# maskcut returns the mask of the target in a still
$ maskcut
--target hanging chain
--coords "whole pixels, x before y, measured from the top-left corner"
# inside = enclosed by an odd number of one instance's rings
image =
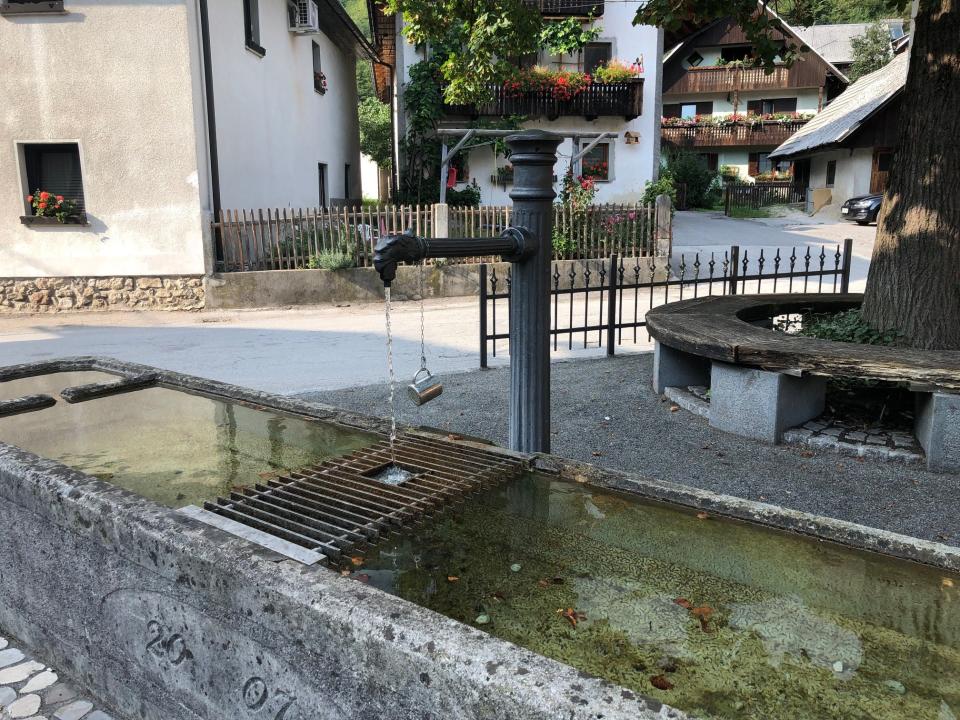
[[[420,325],[421,347],[421,363],[420,370],[427,370],[427,362],[425,352],[425,318],[424,295],[424,268],[426,259],[419,264],[419,285],[420,307]]]

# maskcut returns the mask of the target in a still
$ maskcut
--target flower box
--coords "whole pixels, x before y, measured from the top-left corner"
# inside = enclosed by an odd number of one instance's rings
[[[55,217],[49,216],[37,216],[33,215],[20,217],[21,224],[29,226],[55,226],[72,225],[89,226],[90,224],[85,213],[80,214],[65,218],[62,222]]]

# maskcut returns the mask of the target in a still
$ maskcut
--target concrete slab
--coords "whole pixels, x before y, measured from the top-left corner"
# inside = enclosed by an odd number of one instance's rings
[[[824,378],[812,377],[797,378],[779,373],[743,367],[721,362],[713,362],[711,372],[711,400],[710,425],[720,430],[775,444],[781,442],[784,430],[821,415],[824,407],[826,382]]]
[[[928,469],[943,472],[960,472],[960,395],[944,393],[918,393],[918,404],[916,418],[916,436],[926,453]]]

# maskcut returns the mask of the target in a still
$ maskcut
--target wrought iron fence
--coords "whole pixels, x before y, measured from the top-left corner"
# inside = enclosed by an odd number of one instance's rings
[[[646,311],[670,302],[698,296],[787,292],[846,293],[849,287],[852,240],[847,238],[841,244],[784,248],[751,250],[734,245],[729,250],[680,254],[676,265],[669,258],[612,256],[599,260],[555,261],[552,268],[552,287],[551,334],[553,350],[577,346],[606,348],[607,355],[613,356],[617,345],[650,341],[642,338],[641,331],[646,325]],[[508,326],[511,278],[509,270],[497,272],[497,267],[484,264],[480,266],[480,367],[488,367],[488,356],[497,357],[498,341],[509,339]]]

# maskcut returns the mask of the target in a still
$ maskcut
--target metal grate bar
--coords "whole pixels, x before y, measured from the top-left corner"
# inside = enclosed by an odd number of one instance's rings
[[[265,536],[277,537],[281,548],[304,547],[308,559],[319,553],[332,561],[340,561],[346,554],[359,551],[391,534],[431,520],[435,516],[480,490],[519,475],[524,466],[523,461],[497,453],[432,438],[405,436],[397,440],[393,449],[385,440],[347,455],[278,476],[205,504],[205,510],[192,515],[203,521],[212,514],[226,519],[219,527],[226,529],[245,527],[253,530],[236,533],[260,543]],[[394,461],[413,474],[410,479],[398,485],[383,484],[372,475]],[[297,551],[283,553],[298,560]]]

